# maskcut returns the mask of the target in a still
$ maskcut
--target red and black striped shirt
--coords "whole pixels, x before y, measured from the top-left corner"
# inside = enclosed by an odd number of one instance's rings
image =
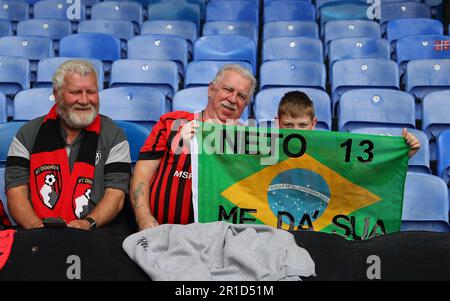
[[[185,224],[194,222],[194,217],[192,201],[192,187],[191,156],[186,152],[179,152],[181,144],[179,132],[182,125],[194,119],[194,114],[181,111],[174,111],[161,116],[159,121],[155,126],[140,151],[139,160],[152,160],[161,159],[160,165],[150,181],[150,209],[153,215],[157,220],[161,224],[167,223],[172,224]]]

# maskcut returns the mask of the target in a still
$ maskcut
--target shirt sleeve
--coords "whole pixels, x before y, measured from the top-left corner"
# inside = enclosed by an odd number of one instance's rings
[[[167,150],[167,126],[165,120],[161,118],[158,122],[153,128],[151,133],[146,140],[142,148],[141,148],[138,160],[154,160],[162,158],[164,154]]]

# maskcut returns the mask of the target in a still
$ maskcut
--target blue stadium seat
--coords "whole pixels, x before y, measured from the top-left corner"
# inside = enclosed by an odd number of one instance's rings
[[[390,60],[390,46],[388,41],[384,39],[378,38],[342,38],[340,39],[332,40],[329,45],[329,66],[332,66],[333,63],[338,60],[349,59],[365,59],[374,58],[385,59]]]
[[[219,0],[217,1],[212,1],[207,4],[206,11],[206,22],[215,21],[242,21],[253,22],[257,27],[259,23],[259,10],[257,2],[249,1],[223,1]]]
[[[409,132],[415,135],[418,139],[420,143],[420,148],[417,153],[410,158],[408,162],[408,171],[424,173],[428,174],[432,174],[430,167],[430,154],[429,147],[428,138],[425,133],[419,130],[412,129],[408,129]],[[374,127],[364,127],[362,128],[358,128],[352,131],[354,133],[360,133],[377,135],[390,136],[402,136],[402,128],[396,128]]]
[[[252,65],[254,74],[256,73],[257,61],[257,50],[255,42],[251,39],[243,36],[225,35],[215,35],[211,36],[200,37],[194,44],[194,60],[199,60],[238,61],[244,61],[249,63]]]
[[[66,61],[74,58],[66,57],[54,57],[52,58],[41,59],[38,64],[37,71],[37,76],[36,81],[33,88],[53,88],[52,79],[53,75],[59,66]],[[84,58],[79,58],[85,60],[86,60],[93,64],[96,69],[97,73],[97,78],[99,86],[99,90],[103,90],[104,74],[103,65],[101,61],[96,59]]]
[[[123,59],[125,60],[119,60],[113,63],[111,73],[110,87],[124,87],[129,86],[152,87],[158,89],[167,97],[171,99],[178,90],[179,86],[178,71],[176,63],[171,61],[147,60]]]
[[[344,0],[316,0],[315,2],[317,10],[318,9],[327,4],[328,6],[330,3],[335,4],[340,4],[338,3],[331,3],[334,2],[341,2]],[[357,0],[353,2],[355,2],[367,2],[364,0]],[[386,0],[381,0],[384,1]],[[403,0],[398,0],[401,1]]]
[[[220,35],[224,34],[239,35],[245,36],[252,39],[257,43],[258,39],[258,31],[255,23],[246,21],[209,21],[204,24],[203,29],[203,36],[212,35]]]
[[[30,12],[28,3],[21,1],[7,1],[3,0],[1,1],[0,2],[0,19],[4,19],[16,22],[24,20],[29,19]]]
[[[369,4],[365,3],[365,1],[360,1],[344,0],[342,1],[334,1],[325,3],[319,7],[318,11],[320,18],[320,22],[322,31],[321,34],[323,34],[324,24],[330,21],[341,20],[367,20],[368,18]]]
[[[264,23],[272,22],[277,21],[316,21],[316,11],[314,5],[306,1],[283,1],[272,1],[264,6]]]
[[[8,113],[7,104],[7,99],[5,95],[1,91],[0,93],[0,123],[7,122]]]
[[[131,21],[121,20],[113,20],[101,19],[99,20],[85,20],[79,23],[78,28],[78,33],[98,33],[111,34],[117,36],[123,43],[135,36],[133,24]]]
[[[340,108],[338,116],[338,127],[339,131],[352,131],[359,127],[369,127],[373,126],[390,127],[404,127],[414,129],[415,125],[414,98],[406,92],[386,89],[356,89],[345,92],[342,96],[340,102]]]
[[[196,24],[197,30],[200,31],[200,9],[197,5],[189,3],[177,1],[164,1],[148,5],[148,20],[169,20],[190,21]]]
[[[425,3],[421,3],[412,1],[403,1],[399,2],[395,2],[381,3],[381,14],[380,23],[382,27],[382,31],[384,32],[389,21],[397,19],[410,18],[431,18],[430,8]]]
[[[262,48],[262,60],[263,62],[271,60],[307,60],[319,62],[323,62],[323,46],[320,39],[307,37],[279,37],[277,38],[271,38],[264,41]]]
[[[424,231],[449,232],[449,211],[449,202],[447,186],[441,178],[431,175],[408,172],[406,178],[403,205],[402,220],[401,231],[416,231],[420,230]]]
[[[9,36],[0,38],[0,55],[7,56],[17,56],[25,58],[30,61],[30,68],[32,72],[35,72],[37,68],[37,62],[41,59],[54,56],[53,44],[51,39],[46,37],[24,36]]]
[[[336,114],[337,111],[339,99],[344,92],[355,88],[386,88],[398,90],[399,88],[399,80],[397,64],[393,61],[384,59],[351,59],[347,60],[342,60],[335,62],[331,68],[330,77],[331,87],[332,93],[333,109]]]
[[[440,35],[418,35],[416,36],[409,36],[401,38],[396,41],[396,58],[400,68],[401,75],[402,75],[406,67],[408,61],[420,59],[450,59],[450,39],[448,36]]]
[[[450,89],[447,90],[432,92],[426,95],[423,100],[423,108],[422,129],[427,135],[429,139],[430,143],[430,160],[436,160],[436,140],[442,131],[450,129]]]
[[[18,92],[14,99],[14,106],[13,121],[27,121],[47,114],[55,103],[55,99],[53,93],[53,88],[36,88],[34,89],[25,90]]]
[[[136,163],[139,157],[140,150],[150,133],[149,129],[142,125],[131,122],[123,121],[116,121],[115,122],[119,127],[123,129],[127,138],[130,147],[131,163],[134,164]]]
[[[388,41],[392,43],[399,39],[407,36],[420,35],[443,35],[443,26],[441,22],[437,20],[428,18],[407,18],[403,19],[397,19],[389,21],[387,25],[386,32],[386,37]]]
[[[15,135],[18,130],[25,122],[7,122],[5,123],[0,123],[0,167],[5,167],[6,160],[10,145]]]
[[[437,175],[443,179],[448,185],[450,182],[450,130],[445,130],[441,132],[437,139],[436,146],[437,171]]]
[[[330,21],[325,24],[323,40],[325,45],[325,56],[327,56],[328,52],[329,43],[333,40],[344,38],[379,38],[381,37],[379,24],[377,22],[369,20],[338,20],[334,21]]]
[[[80,3],[79,11],[77,8],[77,4],[69,4],[68,1],[60,0],[43,0],[35,3],[33,7],[33,14],[35,19],[56,19],[67,20],[71,21],[74,26],[74,29],[76,29],[76,24],[82,20],[86,19],[86,9],[84,5]]]
[[[324,63],[301,60],[275,60],[262,63],[260,71],[260,90],[264,89],[278,87],[306,87],[326,90],[325,89],[326,79],[326,69]]]
[[[0,38],[6,36],[14,35],[13,34],[13,27],[11,21],[3,19],[0,19]]]
[[[8,208],[7,203],[7,201],[4,188],[5,183],[4,179],[5,167],[1,167],[1,163],[0,166],[0,200],[10,221],[12,221]],[[15,225],[15,223],[12,224]]]
[[[117,20],[132,21],[135,25],[135,32],[138,33],[139,29],[143,22],[143,8],[141,3],[132,1],[108,1],[106,2],[100,2],[93,5],[91,11],[91,19],[94,20],[102,19]]]
[[[287,88],[274,88],[261,91],[256,95],[253,107],[254,107],[254,111],[256,120],[260,125],[266,124],[269,120],[273,126],[274,117],[277,117],[278,107],[279,102],[285,93],[296,90],[301,91],[307,94],[314,104],[315,112],[318,121],[316,125],[316,129],[331,130],[331,114],[330,99],[327,93],[323,91],[315,89],[293,87]]]
[[[286,37],[298,36],[302,36],[315,38],[319,38],[319,32],[317,23],[313,21],[276,21],[264,24],[263,31],[263,40],[270,38],[288,36]]]
[[[185,84],[185,88],[189,88],[201,86],[208,86],[215,77],[217,73],[224,65],[229,64],[238,64],[242,66],[251,72],[252,72],[252,67],[249,63],[240,61],[193,61],[188,64],[184,84]]]
[[[136,36],[128,41],[128,58],[131,59],[156,60],[170,60],[176,62],[178,66],[180,76],[184,78],[184,75],[188,59],[188,47],[187,41],[183,38],[175,36],[161,35],[145,35],[141,36]]]
[[[72,26],[69,20],[49,19],[31,19],[29,20],[20,21],[17,26],[17,35],[26,36],[41,36],[50,38],[53,42],[54,50],[57,52],[59,49],[59,40],[68,35],[72,34]]]
[[[208,86],[198,87],[188,88],[181,90],[176,93],[172,102],[172,110],[175,111],[200,112],[205,108],[208,102]],[[241,118],[242,121],[246,121],[248,119],[250,107],[249,109],[249,105],[243,112]]]
[[[121,44],[119,39],[112,35],[100,33],[82,33],[78,34],[72,34],[60,40],[60,56],[97,59],[103,62],[105,72],[109,72],[111,63],[121,58]]]
[[[159,120],[160,116],[170,111],[170,104],[162,92],[157,89],[149,87],[120,87],[102,90],[100,93],[100,113],[109,117],[115,120],[129,121],[141,124],[151,129],[158,120]]]
[[[13,95],[21,90],[25,89],[29,89],[30,85],[30,64],[28,60],[24,58],[7,56],[0,56],[0,91],[6,95]]]

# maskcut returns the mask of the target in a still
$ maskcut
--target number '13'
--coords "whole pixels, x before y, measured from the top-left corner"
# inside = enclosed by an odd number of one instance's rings
[[[363,151],[366,155],[365,157],[361,156],[357,156],[358,161],[362,162],[363,163],[371,162],[373,160],[374,156],[373,151],[374,145],[372,141],[368,140],[362,140],[359,144],[359,146],[364,147]],[[346,162],[350,162],[351,153],[352,149],[352,139],[349,139],[340,145],[341,148],[346,148],[345,161]]]

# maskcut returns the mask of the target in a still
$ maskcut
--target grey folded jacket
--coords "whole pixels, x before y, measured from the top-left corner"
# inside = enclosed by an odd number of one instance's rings
[[[195,223],[187,225],[177,225],[167,224],[138,232],[126,238],[123,243],[123,248],[130,258],[136,262],[153,280],[158,281],[168,280],[173,281],[204,281],[208,280],[219,281],[227,280],[238,281],[266,280],[270,281],[285,280],[301,280],[300,277],[307,277],[315,275],[315,265],[308,252],[297,245],[292,234],[286,231],[263,225],[239,225],[222,222],[214,222],[212,223]]]

